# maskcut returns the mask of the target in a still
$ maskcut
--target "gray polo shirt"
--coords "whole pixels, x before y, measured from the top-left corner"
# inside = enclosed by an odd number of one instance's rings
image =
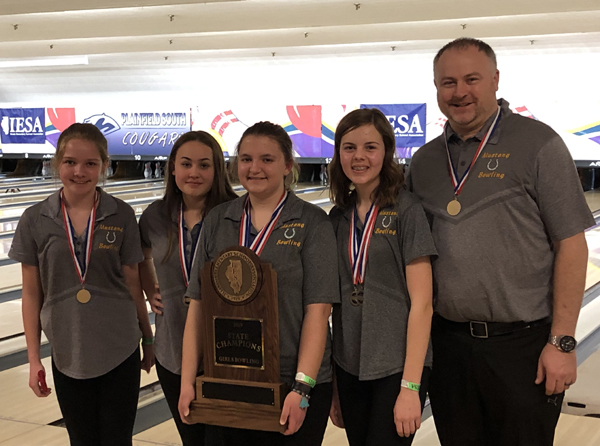
[[[568,150],[561,138],[548,125],[510,112],[508,101],[500,100],[501,114],[499,125],[475,164],[459,198],[463,210],[453,218],[445,210],[453,195],[443,134],[418,150],[411,162],[408,185],[421,200],[430,222],[439,257],[433,264],[435,311],[445,318],[456,321],[471,320],[505,322],[537,320],[552,315],[552,283],[554,259],[553,243],[578,234],[595,223],[585,200],[575,166]],[[464,142],[452,132],[448,132],[448,142],[453,159],[461,174],[472,159],[480,140],[491,123],[491,118],[476,136]]]
[[[297,371],[297,363],[301,332],[305,307],[310,304],[339,302],[338,275],[335,236],[331,223],[323,210],[298,198],[295,194],[290,193],[277,223],[260,256],[261,260],[272,265],[277,274],[279,317],[280,373],[282,381],[291,384]],[[229,247],[238,245],[240,224],[247,194],[229,202],[220,205],[212,210],[205,219],[190,283],[186,295],[195,299],[200,299],[199,272],[207,261],[214,260],[220,252]],[[331,359],[331,340],[328,335],[325,352],[317,379],[319,383],[330,382],[332,378]],[[252,234],[256,235],[256,230],[252,227]]]
[[[84,379],[100,376],[112,370],[132,354],[138,346],[141,335],[135,304],[126,284],[121,265],[138,264],[143,258],[134,210],[127,204],[99,189],[100,195],[93,235],[93,244],[85,285],[92,297],[88,303],[80,304],[75,297],[81,286],[71,255],[61,210],[59,191],[53,194],[43,201],[27,209],[20,219],[9,254],[10,258],[18,262],[38,267],[44,298],[41,313],[41,326],[52,347],[53,360],[60,371],[73,378]],[[83,246],[76,244],[75,250],[84,250]]]
[[[152,255],[159,285],[162,302],[164,307],[162,315],[156,315],[155,322],[156,327],[154,348],[156,357],[162,366],[174,374],[181,374],[181,368],[183,333],[189,305],[185,301],[184,296],[186,291],[179,253],[178,238],[178,213],[167,214],[166,202],[162,200],[157,200],[147,207],[140,219],[139,224],[141,238],[143,247],[152,249]],[[199,231],[200,223],[191,230],[184,231],[185,243],[185,254],[188,262],[191,261],[193,242],[195,231]],[[171,254],[164,263],[163,260],[169,246],[168,231],[170,226],[173,232],[172,249]]]
[[[364,303],[360,306],[353,306],[349,301],[353,288],[348,246],[352,208],[345,210],[334,207],[330,214],[337,238],[341,296],[341,305],[335,305],[333,312],[333,353],[336,363],[349,373],[358,376],[360,380],[371,380],[386,377],[403,370],[406,352],[408,318],[411,304],[406,282],[405,267],[416,258],[424,256],[433,256],[437,254],[423,208],[416,197],[406,190],[402,190],[394,205],[380,210],[375,225],[369,249],[364,286]],[[431,349],[428,349],[425,365],[431,367]]]

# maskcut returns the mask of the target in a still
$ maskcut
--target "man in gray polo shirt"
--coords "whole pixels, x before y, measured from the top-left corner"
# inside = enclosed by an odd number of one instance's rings
[[[494,51],[486,44],[476,39],[460,38],[444,46],[434,59],[434,77],[439,107],[449,120],[443,134],[420,149],[413,158],[408,179],[409,188],[421,199],[430,222],[439,257],[433,264],[434,281],[433,364],[430,393],[435,423],[442,446],[497,445],[552,445],[564,392],[576,380],[575,329],[584,290],[587,254],[584,230],[595,223],[586,204],[575,167],[567,148],[558,135],[545,124],[512,113],[506,100],[496,100],[499,78]]]

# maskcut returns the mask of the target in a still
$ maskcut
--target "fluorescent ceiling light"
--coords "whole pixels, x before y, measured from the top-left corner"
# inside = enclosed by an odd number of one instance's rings
[[[66,57],[47,58],[25,59],[0,60],[0,68],[9,68],[32,67],[64,66],[79,65],[88,65],[88,56],[64,56]]]

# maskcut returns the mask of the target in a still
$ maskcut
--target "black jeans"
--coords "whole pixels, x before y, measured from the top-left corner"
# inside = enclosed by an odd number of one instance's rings
[[[407,446],[413,443],[414,435],[407,437],[400,437],[397,433],[393,411],[396,401],[401,389],[402,372],[375,380],[360,381],[357,376],[351,374],[336,365],[336,374],[338,391],[342,414],[348,439],[350,446]],[[422,411],[425,402],[430,372],[430,368],[425,367],[422,374],[421,385],[419,393]]]
[[[290,436],[285,436],[277,432],[269,432],[221,427],[217,428],[219,440],[218,446],[320,446],[322,443],[328,420],[332,397],[332,383],[323,383],[315,386],[311,392],[310,406],[307,410],[305,419],[300,429],[294,434]]]
[[[52,366],[55,388],[59,405],[68,431],[71,446],[131,446],[133,429],[136,416],[140,384],[140,352],[138,347],[131,356],[113,370],[99,377],[88,379],[76,379],[66,376],[57,369],[53,361]]]
[[[158,376],[162,389],[176,425],[183,444],[183,446],[205,446],[205,425],[200,423],[191,425],[185,424],[181,421],[178,409],[178,402],[180,394],[181,379],[181,375],[174,374],[165,368],[156,360],[156,367]]]
[[[552,446],[555,428],[559,417],[564,394],[545,396],[545,383],[535,384],[539,356],[547,341],[550,330],[550,324],[539,326],[485,339],[474,338],[468,332],[449,329],[439,316],[434,316],[432,332],[433,350],[433,368],[430,386],[430,396],[435,424],[442,446]]]

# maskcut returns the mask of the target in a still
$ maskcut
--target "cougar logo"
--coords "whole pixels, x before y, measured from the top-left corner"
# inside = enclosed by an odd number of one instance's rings
[[[103,113],[104,114],[99,114],[88,117],[82,122],[92,124],[96,126],[105,136],[120,130],[121,127],[119,125],[113,118]]]

